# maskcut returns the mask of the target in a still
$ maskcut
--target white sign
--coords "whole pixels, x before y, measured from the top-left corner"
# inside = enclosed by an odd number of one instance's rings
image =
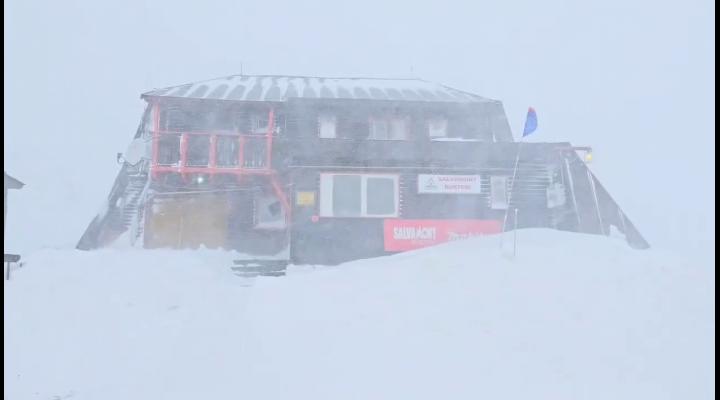
[[[418,193],[460,194],[477,194],[481,193],[481,179],[480,175],[440,175],[418,174]]]

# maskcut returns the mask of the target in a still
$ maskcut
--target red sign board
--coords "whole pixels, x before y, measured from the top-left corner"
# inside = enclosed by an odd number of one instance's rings
[[[419,220],[385,219],[384,224],[384,246],[386,251],[406,251],[434,245],[441,243],[477,236],[500,233],[502,229],[502,222],[497,220]]]

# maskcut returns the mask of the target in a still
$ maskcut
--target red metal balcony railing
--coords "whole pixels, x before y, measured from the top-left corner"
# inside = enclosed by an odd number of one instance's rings
[[[195,174],[199,173],[211,175],[220,174],[272,174],[272,144],[274,128],[274,113],[271,109],[268,116],[268,128],[265,134],[247,134],[220,132],[168,131],[159,129],[158,112],[155,118],[155,129],[152,134],[153,140],[153,150],[151,166],[151,173],[154,178],[163,173],[178,173],[185,177],[189,174]]]

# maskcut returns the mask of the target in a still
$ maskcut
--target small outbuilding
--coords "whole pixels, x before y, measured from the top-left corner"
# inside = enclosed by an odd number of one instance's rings
[[[4,227],[5,225],[5,221],[7,216],[8,194],[8,189],[21,189],[24,185],[24,183],[13,177],[4,172]]]

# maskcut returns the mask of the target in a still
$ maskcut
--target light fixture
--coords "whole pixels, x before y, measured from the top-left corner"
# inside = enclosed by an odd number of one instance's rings
[[[592,147],[588,146],[582,146],[578,147],[572,147],[572,149],[576,151],[576,153],[585,163],[589,163],[593,161]]]

